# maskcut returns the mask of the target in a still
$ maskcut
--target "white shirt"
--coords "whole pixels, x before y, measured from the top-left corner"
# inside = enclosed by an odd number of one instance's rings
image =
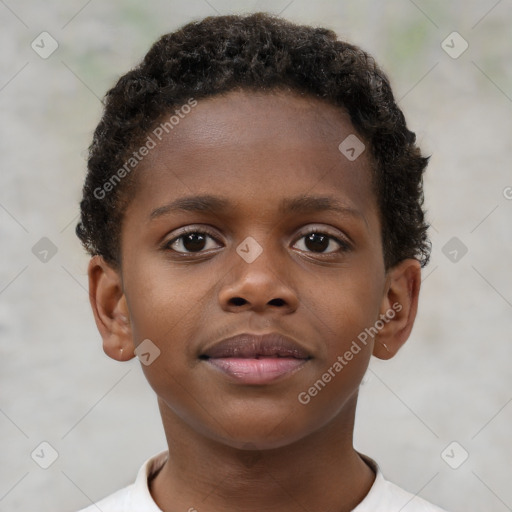
[[[148,478],[155,474],[165,463],[169,453],[165,451],[147,460],[140,469],[135,482],[79,512],[133,512],[162,512],[153,499],[149,491]],[[377,474],[375,480],[367,495],[352,512],[446,512],[446,511],[406,491],[385,479],[377,464],[371,458],[361,455]]]

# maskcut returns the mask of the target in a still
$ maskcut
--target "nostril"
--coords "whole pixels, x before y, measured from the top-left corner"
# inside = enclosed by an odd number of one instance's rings
[[[236,297],[229,300],[230,304],[237,306],[239,306],[244,305],[247,301],[244,299],[240,297]]]
[[[273,299],[268,303],[271,305],[281,306],[285,304],[284,300],[280,298],[275,298],[277,299]]]

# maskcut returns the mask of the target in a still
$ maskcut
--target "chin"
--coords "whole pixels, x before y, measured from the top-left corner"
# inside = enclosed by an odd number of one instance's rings
[[[322,427],[322,422],[312,418],[305,418],[293,410],[281,411],[281,414],[276,414],[276,409],[269,411],[259,411],[261,414],[252,414],[242,413],[230,415],[229,427],[225,429],[219,429],[218,424],[210,426],[215,428],[215,432],[210,431],[210,436],[227,445],[237,449],[268,450],[281,448],[287,446],[303,439]]]

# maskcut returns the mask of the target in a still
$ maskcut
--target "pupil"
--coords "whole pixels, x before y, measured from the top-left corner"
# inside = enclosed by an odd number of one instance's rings
[[[327,236],[316,233],[311,233],[306,237],[305,246],[310,250],[317,250],[322,253],[327,248],[329,243],[329,239]]]
[[[196,233],[190,233],[185,236],[183,240],[183,244],[186,250],[191,252],[200,250],[204,248],[205,240],[204,234]]]

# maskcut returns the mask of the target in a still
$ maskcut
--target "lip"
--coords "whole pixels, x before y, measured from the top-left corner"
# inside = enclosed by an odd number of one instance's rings
[[[311,357],[309,352],[294,340],[278,333],[272,333],[261,335],[249,333],[244,333],[222,340],[208,348],[201,354],[199,358],[236,381],[245,384],[267,384],[287,375],[290,375],[302,367]]]

